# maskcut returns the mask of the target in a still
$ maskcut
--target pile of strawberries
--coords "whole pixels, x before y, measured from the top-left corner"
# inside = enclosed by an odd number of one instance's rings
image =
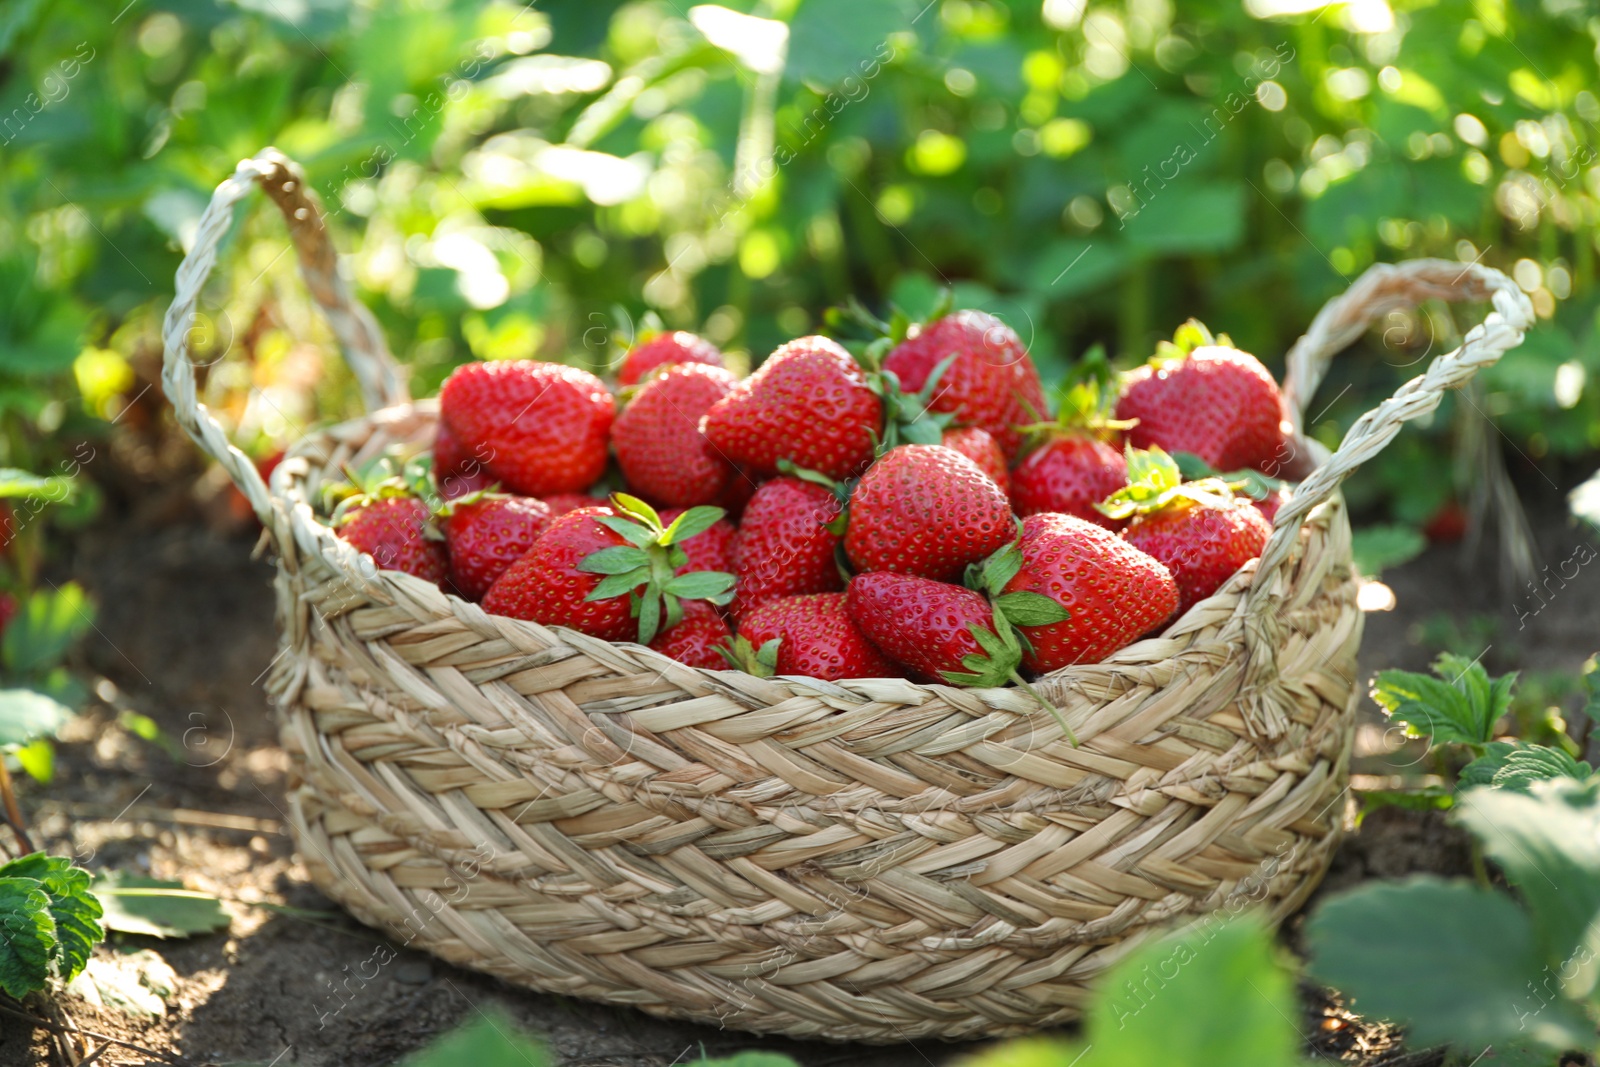
[[[1286,489],[1273,479],[1289,451],[1283,401],[1271,376],[1257,360],[1191,321],[1145,365],[1114,380],[1101,357],[1086,361],[1051,419],[1037,370],[1016,334],[996,317],[967,309],[918,325],[899,321],[855,356],[838,342],[816,335],[787,342],[743,380],[726,369],[719,349],[690,333],[661,333],[630,349],[618,371],[619,397],[590,372],[535,360],[460,366],[441,387],[439,432],[430,462],[390,463],[354,475],[332,517],[339,534],[382,566],[419,576],[501,615],[568,627],[611,641],[636,640],[692,666],[821,678],[898,677],[968,686],[997,686],[1110,655],[1211,595],[1263,548]]]

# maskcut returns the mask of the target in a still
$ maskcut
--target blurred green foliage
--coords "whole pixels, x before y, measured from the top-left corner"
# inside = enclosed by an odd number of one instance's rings
[[[1300,0],[1110,0],[777,0],[734,7],[462,0],[10,0],[0,22],[0,463],[39,469],[36,444],[73,420],[114,418],[141,380],[151,379],[173,272],[212,189],[241,158],[274,143],[302,163],[331,209],[353,276],[424,394],[464,358],[538,354],[598,366],[651,315],[759,358],[784,338],[817,328],[821,310],[850,296],[922,309],[942,285],[1010,320],[1052,380],[1093,340],[1132,360],[1195,314],[1275,365],[1318,308],[1372,262],[1433,254],[1512,271],[1548,322],[1470,398],[1462,417],[1492,418],[1530,461],[1586,454],[1600,445],[1595,269],[1598,20],[1574,0],[1305,3]],[[257,210],[237,224],[192,340],[209,366],[206,391],[259,449],[314,416],[303,385],[322,377],[315,324],[277,219]],[[1326,440],[1444,347],[1468,316],[1396,314],[1334,369],[1315,428]],[[1403,522],[1422,522],[1451,491],[1448,410],[1428,436],[1406,438],[1354,492],[1357,504],[1383,498]],[[355,396],[336,372],[321,397],[329,413]]]

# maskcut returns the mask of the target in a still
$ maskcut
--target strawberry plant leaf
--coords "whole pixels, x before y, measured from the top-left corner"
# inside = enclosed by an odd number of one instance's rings
[[[646,552],[639,548],[627,546],[612,546],[595,552],[584,558],[578,565],[578,569],[590,573],[610,575],[627,573],[639,568],[648,566],[649,558]]]
[[[77,482],[73,477],[65,475],[40,476],[18,468],[0,467],[0,498],[16,498],[41,499],[56,503],[70,503],[77,492]]]
[[[59,664],[68,650],[93,627],[94,607],[82,587],[68,581],[54,590],[42,590],[32,593],[19,605],[17,615],[7,623],[0,641],[0,659],[14,675],[31,676],[40,674]]]
[[[90,891],[91,877],[87,871],[73,866],[69,859],[35,852],[0,866],[0,878],[30,878],[38,881],[46,893],[57,942],[52,957],[56,972],[63,980],[69,981],[79,973],[90,958],[94,945],[102,940],[105,932],[100,923],[103,908]]]
[[[639,621],[639,633],[638,640],[640,644],[648,645],[660,630],[661,618],[661,592],[652,586],[647,585],[644,592],[637,602],[635,613]]]
[[[147,878],[119,871],[97,873],[91,884],[91,891],[103,908],[103,925],[107,930],[163,938],[178,938],[225,929],[231,921],[216,897],[202,892],[185,890],[179,882]]]
[[[1530,784],[1526,793],[1496,788],[1467,790],[1458,802],[1459,820],[1477,837],[1487,856],[1496,862],[1525,902],[1546,961],[1558,966],[1571,957],[1600,914],[1600,781],[1579,782],[1564,778]]]
[[[1593,1029],[1571,1003],[1560,1000],[1542,1001],[1532,994],[1547,975],[1530,919],[1508,896],[1467,883],[1422,876],[1398,883],[1369,884],[1326,900],[1306,926],[1312,976],[1352,997],[1364,1015],[1404,1022],[1418,1047],[1442,1042],[1473,1047],[1531,1038],[1553,1049],[1582,1047],[1593,1038]],[[1426,974],[1418,974],[1418,961],[1427,960]]]
[[[1246,918],[1202,920],[1187,932],[1143,945],[1117,964],[1104,977],[1087,1013],[1086,1030],[1090,1044],[1079,1067],[1129,1067],[1158,1064],[1168,1067],[1213,1067],[1223,1064],[1257,1067],[1290,1067],[1301,1062],[1293,977],[1279,961],[1273,938],[1257,920]],[[1071,1064],[1070,1058],[1058,1061],[1059,1067]]]
[[[1583,713],[1595,722],[1600,722],[1600,668],[1592,660],[1584,676],[1586,697],[1583,709]]]
[[[780,640],[776,638],[767,641],[757,650],[746,637],[738,636],[717,647],[716,651],[736,670],[740,670],[758,677],[771,677],[775,673]]]
[[[676,576],[665,585],[664,591],[678,597],[685,599],[708,599],[719,596],[732,588],[735,580],[733,575],[722,572],[703,571]]]
[[[994,553],[980,564],[974,580],[969,581],[969,587],[987,592],[992,596],[999,596],[1005,587],[1019,571],[1023,562],[1019,541],[1012,541]]]
[[[657,543],[658,533],[634,521],[617,516],[599,516],[594,519],[636,546],[641,547]]]
[[[516,1024],[493,1008],[487,1013],[480,1013],[476,1018],[401,1061],[402,1067],[458,1067],[462,1064],[471,1064],[477,1067],[547,1067],[551,1059],[541,1046],[523,1034]]]
[[[48,893],[38,879],[27,877],[0,877],[0,930],[5,933],[0,939],[0,990],[15,999],[21,999],[31,992],[43,987],[49,975],[50,963],[57,951],[58,941]]]
[[[1440,743],[1457,742],[1480,748],[1492,739],[1495,725],[1508,709],[1516,676],[1515,672],[1491,681],[1480,663],[1446,653],[1435,662],[1434,671],[1439,677],[1397,670],[1382,671],[1376,676],[1372,696],[1392,720],[1402,724],[1415,736],[1427,736]]]
[[[1413,527],[1396,524],[1374,524],[1355,531],[1352,536],[1352,553],[1358,572],[1365,576],[1377,577],[1386,569],[1399,566],[1417,557],[1427,546],[1427,540],[1421,531]]]
[[[1018,591],[996,597],[992,605],[1015,626],[1042,626],[1067,621],[1071,614],[1059,603],[1040,593],[1029,591]]]
[[[698,506],[689,509],[677,517],[667,528],[661,540],[663,544],[680,544],[709,529],[727,514],[723,508],[705,506]]]
[[[1458,783],[1459,788],[1481,785],[1527,793],[1534,782],[1560,778],[1583,780],[1593,776],[1594,770],[1589,763],[1579,761],[1564,750],[1549,746],[1504,742],[1490,742],[1485,748],[1485,754],[1465,766],[1460,773]]]
[[[54,734],[75,715],[72,710],[49,696],[27,689],[0,689],[0,746],[24,745],[38,738]]]

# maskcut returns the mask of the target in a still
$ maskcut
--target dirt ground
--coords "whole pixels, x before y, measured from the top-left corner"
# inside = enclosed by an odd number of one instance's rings
[[[228,932],[181,941],[116,938],[119,948],[154,948],[179,976],[165,1018],[140,1022],[69,999],[67,1006],[79,1024],[195,1062],[354,1067],[388,1064],[492,1004],[548,1043],[554,1064],[655,1067],[754,1047],[787,1052],[809,1067],[948,1064],[973,1046],[922,1045],[881,1048],[796,1043],[656,1020],[634,1012],[523,992],[408,951],[346,1003],[329,992],[383,940],[338,912],[310,886],[280,826],[285,763],[259,682],[275,651],[268,563],[249,560],[253,541],[248,531],[225,537],[192,514],[175,524],[167,513],[80,536],[63,571],[88,585],[101,606],[84,665],[99,682],[96,702],[59,745],[58,776],[49,787],[24,786],[23,802],[45,846],[95,868],[132,868],[221,895],[234,920]],[[1487,636],[1491,669],[1574,670],[1600,645],[1600,567],[1582,570],[1533,614],[1491,578],[1492,567],[1444,546],[1384,576],[1399,600],[1396,610],[1368,616],[1362,671],[1394,666],[1422,669],[1438,649],[1428,643],[1450,627]],[[1323,892],[1414,871],[1463,872],[1469,859],[1464,839],[1435,816],[1378,812],[1341,849]],[[1391,1067],[1436,1062],[1438,1057],[1403,1053],[1393,1032],[1365,1023],[1309,990],[1303,1027],[1320,1061]],[[1543,562],[1566,561],[1587,535],[1567,522],[1558,497],[1553,494],[1535,509]],[[45,1032],[0,1017],[0,1065],[51,1062]],[[168,752],[113,725],[121,708],[151,716],[174,743]],[[160,1062],[140,1053],[113,1048],[96,1062],[108,1065]],[[1371,705],[1359,752],[1381,747],[1382,730]],[[1357,769],[1375,775],[1394,769],[1370,754]],[[1284,935],[1293,946],[1298,922],[1291,921]]]

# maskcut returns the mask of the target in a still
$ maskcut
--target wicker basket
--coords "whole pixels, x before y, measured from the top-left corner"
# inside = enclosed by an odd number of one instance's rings
[[[645,648],[496,616],[407,574],[381,571],[333,534],[311,507],[324,480],[395,443],[429,444],[437,406],[411,402],[371,315],[351,300],[313,195],[289,160],[268,149],[219,186],[179,273],[165,328],[165,385],[180,422],[243,490],[276,546],[278,619],[283,643],[268,682],[293,765],[287,817],[314,882],[326,894],[402,943],[521,985],[754,1032],[873,1042],[1006,1036],[1076,1019],[1093,978],[1164,924],[1258,903],[1278,919],[1295,909],[1323,874],[1343,818],[1361,619],[1339,482],[1454,388],[1519,343],[1533,316],[1528,300],[1498,271],[1436,260],[1374,267],[1322,311],[1289,356],[1286,390],[1296,421],[1331,358],[1381,316],[1431,298],[1493,302],[1485,323],[1354,425],[1333,456],[1298,438],[1303,457],[1321,462],[1282,509],[1263,557],[1169,627],[1099,663],[1067,668],[1038,681],[1082,742],[1072,748],[1054,719],[1016,689],[968,690],[896,680],[824,681],[693,670]],[[266,485],[199,402],[187,342],[198,296],[238,204],[258,182],[284,212],[310,288],[345,350],[373,414],[314,433],[294,447]]]

